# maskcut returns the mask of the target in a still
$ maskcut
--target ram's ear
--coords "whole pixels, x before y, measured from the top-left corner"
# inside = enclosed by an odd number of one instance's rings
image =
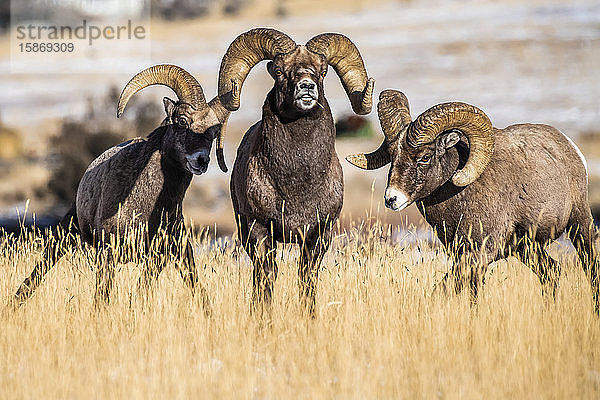
[[[171,118],[172,117],[176,107],[177,103],[173,100],[167,97],[163,97],[163,102],[167,118]]]
[[[445,151],[446,150],[456,145],[460,140],[460,135],[458,131],[453,130],[439,136],[438,141],[438,148]]]

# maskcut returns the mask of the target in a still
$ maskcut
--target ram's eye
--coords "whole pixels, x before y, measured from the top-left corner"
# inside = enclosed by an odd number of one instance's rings
[[[280,69],[276,69],[278,70],[275,70],[275,74],[278,78],[279,77],[282,75],[282,71]]]
[[[184,117],[179,117],[177,120],[178,125],[182,127],[186,128],[190,125],[189,124],[188,120]]]
[[[326,69],[325,71],[321,72],[321,76],[324,77],[325,77],[327,73]]]
[[[429,163],[431,160],[431,155],[425,154],[427,155],[423,155],[418,161],[418,163],[423,164],[429,164]]]

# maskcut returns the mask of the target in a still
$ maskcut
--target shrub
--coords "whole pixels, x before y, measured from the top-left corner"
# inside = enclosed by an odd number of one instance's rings
[[[350,115],[341,118],[335,123],[336,135],[338,137],[368,137],[372,136],[374,132],[372,124],[367,118],[361,116],[355,115]]]

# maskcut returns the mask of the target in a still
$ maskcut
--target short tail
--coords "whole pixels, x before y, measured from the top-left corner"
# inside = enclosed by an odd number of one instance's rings
[[[80,230],[76,210],[76,205],[74,202],[65,215],[61,219],[57,227],[63,230],[64,235],[65,234],[69,233],[74,234],[80,234]]]

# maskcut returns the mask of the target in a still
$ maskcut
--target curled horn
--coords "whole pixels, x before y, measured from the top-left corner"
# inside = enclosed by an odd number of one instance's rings
[[[360,168],[369,170],[381,168],[390,162],[390,155],[388,149],[388,144],[393,143],[400,138],[411,121],[408,101],[405,95],[401,92],[394,90],[386,90],[380,93],[378,105],[378,115],[384,135],[384,139],[378,149],[370,153],[365,154],[361,153],[347,156],[346,160],[352,164]]]
[[[176,94],[180,102],[187,103],[198,109],[206,106],[206,102],[202,88],[196,79],[189,73],[182,68],[174,65],[163,64],[150,67],[138,73],[127,83],[122,92],[119,99],[117,111],[117,117],[121,116],[128,102],[135,93],[144,88],[153,85],[164,85],[172,89]]]
[[[218,94],[224,107],[230,111],[236,111],[240,106],[240,96],[241,88],[250,70],[258,63],[263,60],[272,59],[278,54],[287,53],[293,50],[297,47],[296,43],[287,35],[274,29],[264,28],[255,28],[238,36],[230,45],[222,60],[219,73],[218,84]]]
[[[239,109],[241,89],[246,78],[251,69],[262,60],[272,59],[278,54],[290,52],[298,46],[288,35],[274,29],[264,28],[255,28],[238,36],[230,45],[221,62],[218,80],[218,96],[209,103],[216,113],[221,123],[221,128],[217,138],[216,149],[218,162],[222,171],[227,172],[223,151],[223,147],[227,121],[230,112]]]
[[[306,45],[307,49],[313,52],[323,55],[339,76],[343,86],[350,100],[354,112],[358,114],[366,114],[370,113],[372,106],[372,97],[375,79],[368,78],[363,60],[356,46],[344,35],[333,33],[325,33],[316,36],[309,40]]]
[[[439,135],[445,131],[456,129],[462,131],[469,141],[470,152],[469,157],[464,167],[460,170],[456,171],[452,178],[452,182],[458,186],[466,186],[474,182],[486,168],[489,163],[493,153],[494,143],[494,138],[492,125],[486,114],[477,107],[462,102],[451,102],[437,105],[422,113],[410,126],[407,133],[407,141],[408,145],[415,147],[432,142]]]

